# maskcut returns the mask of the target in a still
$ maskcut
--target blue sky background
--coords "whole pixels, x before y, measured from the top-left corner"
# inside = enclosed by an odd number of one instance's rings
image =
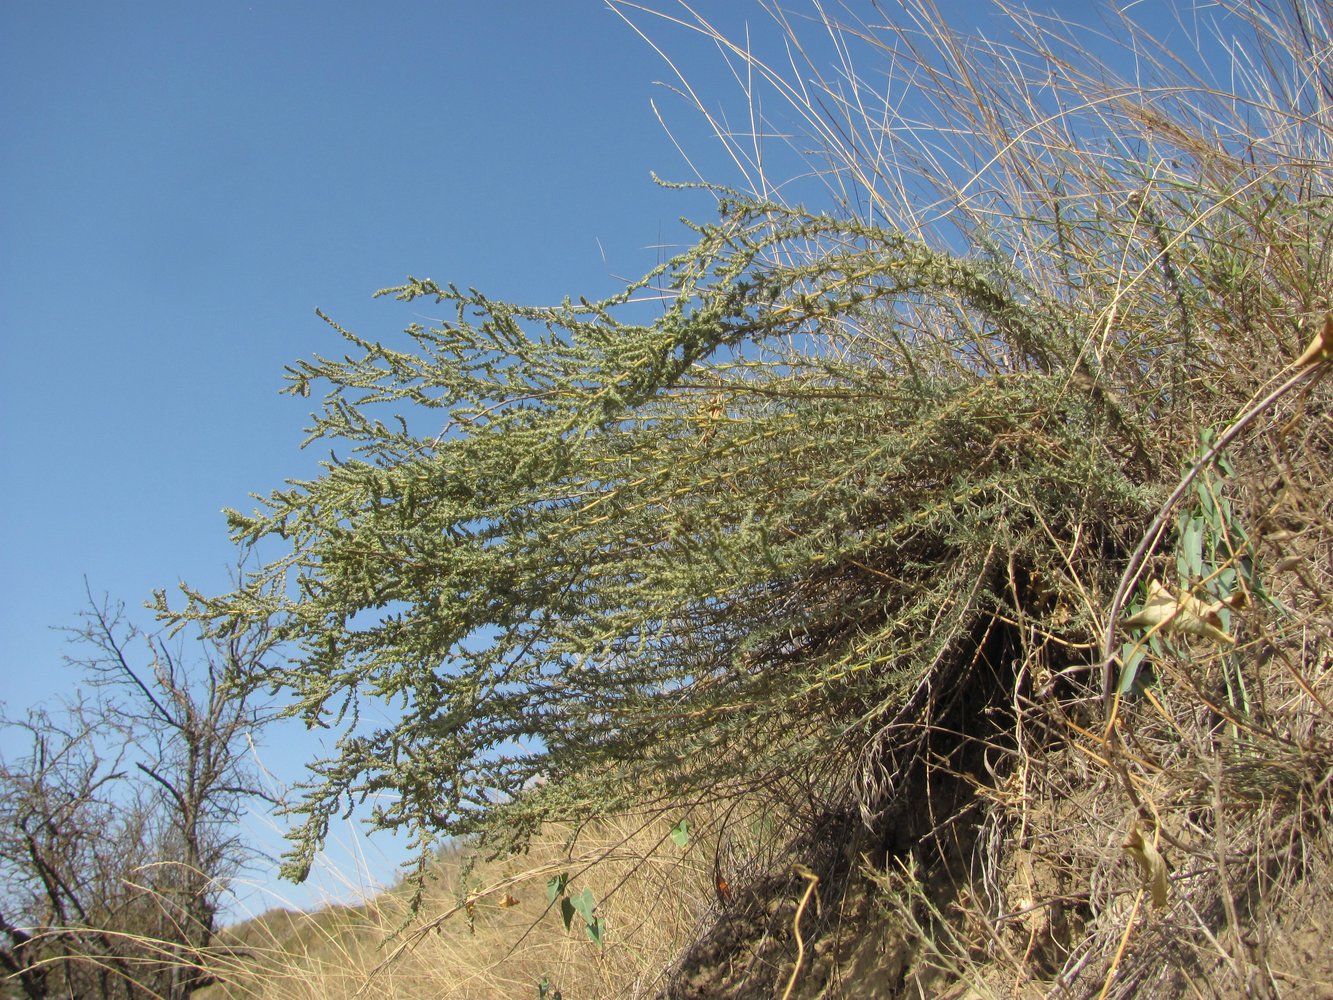
[[[321,454],[296,450],[311,402],[278,395],[284,365],[313,353],[342,351],[337,336],[313,315],[316,307],[370,339],[390,338],[429,309],[369,298],[409,274],[480,288],[493,297],[538,303],[609,294],[686,237],[678,216],[709,217],[708,196],[657,189],[649,171],[680,181],[693,177],[649,106],[655,99],[690,155],[714,181],[738,180],[696,116],[658,82],[671,75],[658,56],[599,0],[363,4],[306,0],[102,3],[48,1],[0,4],[0,371],[0,432],[5,488],[0,491],[0,666],[7,712],[70,691],[77,675],[61,666],[67,627],[84,604],[84,582],[132,607],[182,577],[204,590],[222,589],[233,557],[220,510],[312,471]],[[739,112],[736,88],[714,51],[661,36],[700,92]],[[694,7],[739,37],[748,19],[761,41],[765,15],[744,0],[699,0]],[[317,746],[301,731],[286,731],[265,750],[265,761],[288,781]],[[306,890],[278,887],[276,896],[302,905],[339,889],[336,882]],[[394,850],[371,847],[367,865],[374,878],[391,878]],[[955,0],[944,9],[975,22],[982,5]],[[1063,3],[1064,15],[1092,18],[1091,5]]]

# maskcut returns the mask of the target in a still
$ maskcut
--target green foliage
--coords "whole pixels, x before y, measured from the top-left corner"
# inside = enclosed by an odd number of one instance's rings
[[[398,722],[372,733],[348,732],[335,759],[316,763],[290,872],[302,877],[331,817],[359,796],[393,790],[374,822],[431,837],[479,832],[499,813],[519,833],[552,816],[584,816],[666,788],[682,794],[837,764],[898,709],[981,615],[1014,563],[1050,562],[1045,539],[1092,522],[1099,538],[1142,509],[1143,491],[1124,471],[1124,419],[1103,391],[1069,377],[1087,324],[1072,310],[1037,297],[994,262],[956,258],[896,232],[735,198],[692,248],[613,301],[528,309],[419,279],[391,292],[404,302],[426,297],[452,307],[455,319],[439,328],[409,327],[412,351],[399,351],[340,330],[359,355],[302,362],[290,376],[298,394],[320,381],[329,387],[311,437],[352,443],[353,456],[327,462],[322,477],[272,493],[258,512],[228,515],[239,544],[278,537],[291,547],[230,595],[194,598],[184,613],[224,630],[254,619],[273,620],[298,654],[261,680],[288,690],[310,725],[356,718],[357,699],[373,695],[400,710]],[[618,320],[632,294],[655,280],[672,292],[661,317],[646,326]],[[383,411],[442,414],[442,422],[417,433],[374,416]],[[961,325],[942,328],[923,317],[942,307]]]
[[[554,905],[558,902],[561,915],[566,931],[570,929],[575,915],[581,916],[588,938],[599,947],[603,947],[605,926],[602,917],[595,913],[596,903],[591,889],[587,888],[577,895],[569,895],[567,889],[569,876],[566,872],[548,879],[547,887],[548,905]]]
[[[690,841],[689,825],[687,819],[683,818],[670,829],[669,834],[674,844],[679,848],[683,850],[687,847]]]
[[[1261,602],[1281,609],[1281,604],[1269,594],[1257,569],[1258,551],[1227,495],[1227,482],[1236,478],[1236,471],[1224,453],[1205,464],[1192,486],[1193,503],[1177,514],[1174,537],[1175,543],[1176,593],[1209,613],[1210,622],[1224,636],[1230,636],[1234,608]],[[1141,690],[1145,682],[1141,672],[1150,651],[1158,661],[1169,655],[1179,655],[1168,635],[1175,630],[1168,625],[1149,629],[1141,640],[1121,645],[1121,674],[1118,689],[1122,695]],[[1237,656],[1233,653],[1220,658],[1231,707],[1248,713],[1248,696]],[[1216,436],[1206,430],[1190,462],[1204,462]],[[1142,613],[1153,597],[1152,585],[1145,585],[1136,613]]]

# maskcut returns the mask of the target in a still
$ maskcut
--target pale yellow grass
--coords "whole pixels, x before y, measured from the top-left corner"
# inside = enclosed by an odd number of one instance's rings
[[[524,855],[481,862],[465,873],[463,851],[444,857],[419,914],[409,914],[407,889],[394,889],[361,906],[329,906],[308,914],[275,909],[226,933],[231,953],[218,955],[215,970],[225,981],[199,995],[205,999],[270,998],[277,1000],[337,1000],[354,997],[459,1000],[505,997],[539,998],[543,981],[549,998],[630,998],[654,995],[664,984],[665,971],[718,905],[714,883],[718,817],[697,808],[688,814],[693,836],[683,849],[670,836],[671,827],[686,811],[609,820],[580,829],[546,828]],[[567,931],[558,904],[549,903],[548,880],[567,873],[569,895],[591,889],[605,927],[603,946],[592,942],[577,912]]]

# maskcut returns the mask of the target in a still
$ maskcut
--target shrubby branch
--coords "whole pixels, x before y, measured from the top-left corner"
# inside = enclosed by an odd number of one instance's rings
[[[272,636],[261,626],[198,646],[198,657],[184,657],[181,647],[135,630],[118,609],[91,597],[76,639],[85,655],[70,664],[78,670],[86,694],[53,710],[34,709],[22,720],[3,720],[12,733],[25,734],[28,752],[0,761],[0,864],[0,961],[25,997],[70,996],[185,998],[213,980],[208,961],[218,927],[219,899],[229,881],[252,856],[237,827],[244,812],[256,799],[275,804],[246,758],[266,714],[257,695],[239,689],[239,678],[255,674],[272,648]]]

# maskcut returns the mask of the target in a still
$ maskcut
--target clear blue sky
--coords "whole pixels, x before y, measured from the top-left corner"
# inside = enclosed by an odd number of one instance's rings
[[[233,555],[219,511],[311,471],[319,455],[297,451],[309,402],[278,395],[285,363],[342,345],[312,313],[316,306],[370,339],[391,338],[421,310],[369,296],[411,274],[478,287],[493,296],[533,302],[606,294],[659,260],[655,243],[681,241],[679,215],[708,216],[708,198],[656,189],[649,171],[684,181],[692,176],[649,108],[655,98],[712,180],[736,182],[697,118],[657,82],[671,75],[657,55],[599,0],[367,4],[305,0],[104,3],[14,0],[0,5],[0,365],[6,377],[0,413],[4,485],[0,492],[0,663],[4,706],[12,713],[71,688],[59,632],[83,605],[84,582],[133,606],[181,577],[207,590],[222,588]],[[700,91],[739,110],[734,83],[706,45],[673,48]],[[701,0],[693,6],[736,34],[766,17],[747,0]],[[286,773],[307,750],[298,736],[269,752]],[[1064,3],[1062,13],[1090,17],[1090,5]],[[945,8],[964,12],[982,7],[959,0]]]

